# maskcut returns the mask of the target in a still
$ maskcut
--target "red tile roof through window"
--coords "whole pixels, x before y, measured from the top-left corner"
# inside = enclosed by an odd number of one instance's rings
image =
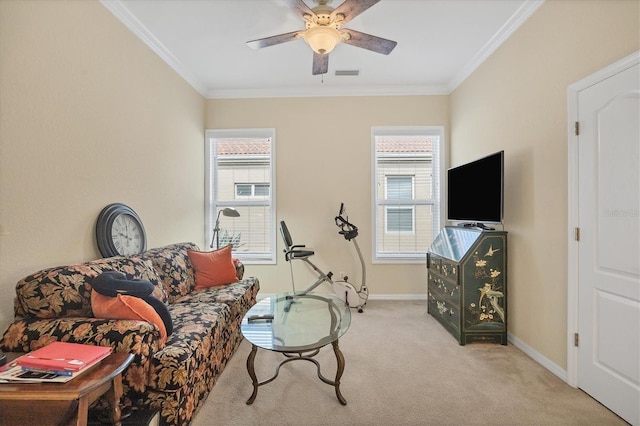
[[[377,136],[377,152],[432,152],[431,138],[429,137],[405,136]]]
[[[265,155],[270,153],[270,139],[244,138],[223,138],[217,140],[217,147],[218,155],[257,155],[261,154]]]

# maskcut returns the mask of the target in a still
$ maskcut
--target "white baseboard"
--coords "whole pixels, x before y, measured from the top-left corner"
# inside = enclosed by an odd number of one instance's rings
[[[426,300],[428,295],[424,294],[370,294],[368,298],[371,300]]]
[[[568,383],[568,375],[567,371],[556,364],[526,344],[516,337],[509,333],[507,333],[508,341],[522,351],[531,358],[538,363],[565,382]]]

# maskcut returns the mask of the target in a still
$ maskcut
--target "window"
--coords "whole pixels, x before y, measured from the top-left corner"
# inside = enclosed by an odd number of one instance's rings
[[[247,129],[245,130],[206,130],[207,161],[206,186],[206,241],[212,241],[216,220],[219,216],[219,241],[220,247],[233,242],[233,255],[246,263],[275,263],[276,244],[275,197],[275,129]],[[228,207],[234,207],[238,212],[240,217],[227,217],[219,212]]]
[[[270,184],[266,183],[235,183],[235,193],[236,199],[249,198],[253,198],[255,199],[263,197],[268,197],[270,190]]]
[[[443,135],[443,129],[439,127],[373,127],[372,132],[373,158],[373,183],[374,263],[412,263],[423,262],[429,246],[439,230],[441,213],[440,190]]]

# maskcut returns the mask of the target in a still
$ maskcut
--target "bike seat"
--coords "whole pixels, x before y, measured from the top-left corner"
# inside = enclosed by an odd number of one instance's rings
[[[314,255],[315,253],[313,250],[303,249],[307,246],[303,245],[294,245],[290,233],[286,224],[283,220],[280,223],[280,231],[286,246],[284,250],[285,256],[285,260],[288,261],[292,259],[304,259]]]

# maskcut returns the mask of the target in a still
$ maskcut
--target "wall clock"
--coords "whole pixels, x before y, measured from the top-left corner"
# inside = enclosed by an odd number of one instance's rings
[[[138,215],[129,207],[121,203],[113,203],[106,206],[99,214],[96,225],[96,234],[97,244],[101,254],[105,257],[110,257],[120,255],[128,256],[143,253],[146,249],[146,234],[142,223]]]

